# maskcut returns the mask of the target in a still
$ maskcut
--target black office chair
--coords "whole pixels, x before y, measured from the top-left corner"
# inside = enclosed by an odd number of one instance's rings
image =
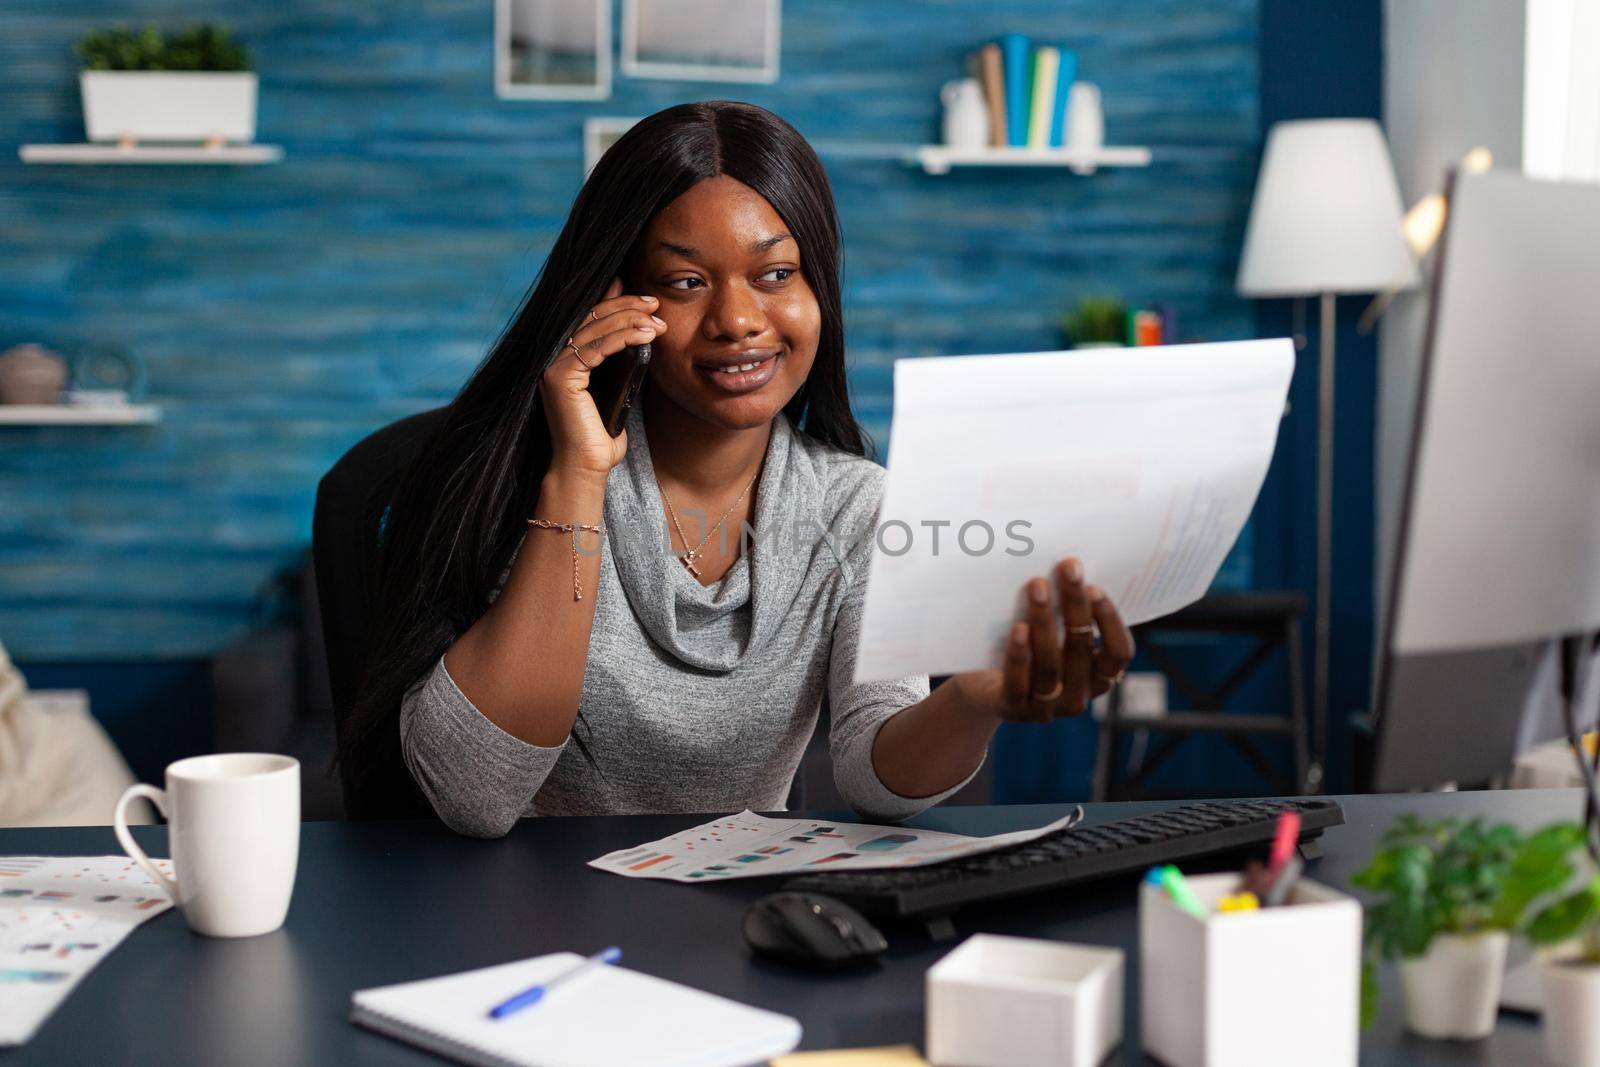
[[[335,723],[340,732],[356,700],[367,636],[371,630],[376,594],[378,533],[381,519],[401,476],[439,424],[445,409],[438,408],[402,419],[371,434],[350,448],[319,482],[313,519],[312,548]],[[397,722],[391,721],[376,743],[376,756],[369,776],[355,782],[342,739],[339,748],[341,781],[347,814],[351,819],[396,819],[433,817],[432,809],[416,785],[402,757]]]

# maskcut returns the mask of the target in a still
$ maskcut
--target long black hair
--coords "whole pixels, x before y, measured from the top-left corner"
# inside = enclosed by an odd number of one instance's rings
[[[784,411],[802,433],[842,451],[862,456],[866,442],[848,403],[839,274],[841,235],[827,174],[812,148],[793,127],[770,111],[742,102],[708,101],[670,107],[637,123],[606,151],[579,192],[570,214],[528,295],[490,352],[451,404],[388,502],[378,560],[377,593],[357,701],[341,721],[338,744],[348,796],[370,781],[375,789],[411,784],[399,756],[398,711],[404,693],[483,612],[521,537],[552,455],[549,432],[538,390],[542,374],[620,272],[652,218],[696,183],[723,174],[748,186],[768,201],[799,244],[803,271],[820,307],[821,328],[814,367]]]

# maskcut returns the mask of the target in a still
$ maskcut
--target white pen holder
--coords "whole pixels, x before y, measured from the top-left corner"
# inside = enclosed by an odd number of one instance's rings
[[[1145,882],[1140,889],[1141,1025],[1145,1052],[1175,1067],[1355,1067],[1358,1057],[1362,909],[1355,899],[1309,880],[1298,881],[1284,906],[1243,912],[1217,912],[1218,901],[1238,890],[1239,875],[1230,873],[1187,878],[1188,886],[1211,913],[1203,921],[1178,908],[1165,892]]]

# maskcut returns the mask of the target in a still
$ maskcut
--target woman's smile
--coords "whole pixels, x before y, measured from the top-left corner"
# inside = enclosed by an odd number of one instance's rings
[[[696,362],[696,368],[707,382],[714,388],[729,395],[743,395],[757,391],[775,378],[782,356],[781,348],[765,347],[725,355],[717,358]]]

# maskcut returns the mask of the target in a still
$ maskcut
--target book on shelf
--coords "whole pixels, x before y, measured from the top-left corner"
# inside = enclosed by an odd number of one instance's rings
[[[989,146],[994,147],[1004,147],[1007,143],[1007,118],[1003,64],[1001,50],[998,44],[991,42],[982,46],[979,53],[979,74],[988,107],[990,129]]]
[[[1060,50],[1052,46],[1042,46],[1034,50],[1033,72],[1029,116],[1027,146],[1032,149],[1043,149],[1049,147],[1053,107],[1055,98],[1060,57]]]
[[[1070,49],[1060,48],[1053,96],[1050,104],[1051,114],[1048,139],[1049,147],[1062,147],[1066,144],[1067,124],[1067,109],[1071,88],[1076,78],[1078,62],[1077,54]]]
[[[1012,147],[1025,147],[1027,140],[1030,105],[1031,43],[1027,36],[1019,33],[1008,33],[1001,36],[998,41],[1002,54],[1005,80],[1006,144]]]

